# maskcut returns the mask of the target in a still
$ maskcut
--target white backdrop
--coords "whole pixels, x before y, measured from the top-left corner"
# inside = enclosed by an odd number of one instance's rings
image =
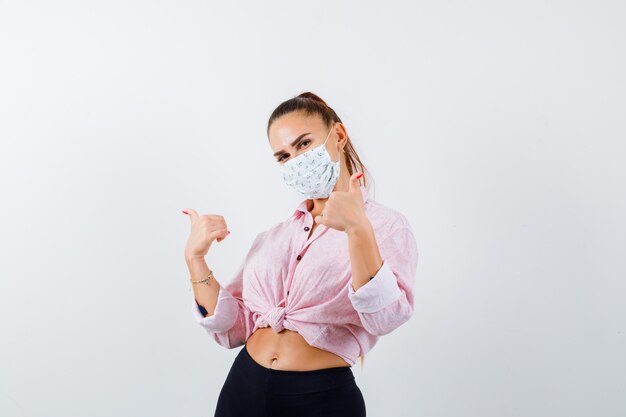
[[[220,2],[178,1],[0,1],[0,295],[0,416],[212,416],[219,391],[238,349],[228,350],[214,343],[190,315],[190,287],[182,253],[190,223],[182,208],[224,215],[232,235],[212,248],[207,260],[221,281],[228,282],[255,235],[287,217],[301,198],[283,184],[265,134],[267,118],[280,102],[308,90],[320,95],[338,112],[375,182],[370,197],[405,214],[413,226],[419,250],[415,315],[408,323],[385,337],[353,370],[365,397],[368,416],[489,417],[626,416],[626,306],[625,225],[626,5],[619,1],[588,1]]]

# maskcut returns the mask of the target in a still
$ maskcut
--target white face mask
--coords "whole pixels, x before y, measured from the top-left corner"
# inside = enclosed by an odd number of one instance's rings
[[[332,126],[324,143],[309,150],[288,161],[281,166],[284,181],[287,185],[292,187],[306,198],[312,199],[319,198],[327,198],[332,191],[339,177],[340,169],[340,161],[332,161],[325,145],[335,125]]]

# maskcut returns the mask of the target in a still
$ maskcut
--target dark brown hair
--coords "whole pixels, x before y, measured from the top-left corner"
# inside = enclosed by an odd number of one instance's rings
[[[282,116],[293,112],[300,111],[307,115],[318,115],[323,121],[328,128],[332,123],[339,122],[343,123],[335,111],[321,98],[317,95],[311,92],[305,92],[296,96],[281,103],[272,113],[269,119],[266,133],[269,139],[269,131],[272,124],[275,120]],[[360,159],[351,141],[349,135],[343,150],[345,157],[347,168],[350,175],[354,174],[356,169],[364,174],[361,178],[365,187],[367,187],[366,177],[369,177],[369,172]],[[365,354],[360,357],[361,368],[363,368]]]
[[[311,92],[305,92],[296,96],[281,103],[272,113],[269,119],[266,133],[269,139],[269,131],[272,124],[275,120],[282,116],[290,113],[299,111],[309,116],[314,115],[319,116],[328,128],[332,123],[339,122],[343,123],[335,111],[321,98],[317,95]],[[366,177],[370,177],[369,172],[360,159],[349,136],[343,149],[345,157],[347,169],[350,176],[357,172],[363,172],[362,181],[363,179],[363,185],[367,187]]]

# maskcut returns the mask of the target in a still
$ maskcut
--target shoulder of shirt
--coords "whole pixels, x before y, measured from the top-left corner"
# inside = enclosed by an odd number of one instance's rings
[[[388,235],[403,228],[407,228],[411,230],[411,226],[406,216],[398,210],[389,207],[375,200],[369,199],[366,204],[366,214],[375,230],[380,230],[382,235]]]
[[[258,233],[255,238],[255,242],[261,242],[267,237],[280,232],[294,220],[291,218],[277,223],[270,227]]]

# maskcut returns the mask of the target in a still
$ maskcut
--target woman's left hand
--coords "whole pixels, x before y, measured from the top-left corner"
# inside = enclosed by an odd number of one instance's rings
[[[363,173],[356,173],[351,176],[348,191],[334,191],[330,194],[320,215],[314,217],[314,221],[319,224],[323,224],[331,228],[341,231],[349,232],[352,228],[359,227],[368,224],[369,220],[365,214],[363,198],[360,188],[359,179]]]

